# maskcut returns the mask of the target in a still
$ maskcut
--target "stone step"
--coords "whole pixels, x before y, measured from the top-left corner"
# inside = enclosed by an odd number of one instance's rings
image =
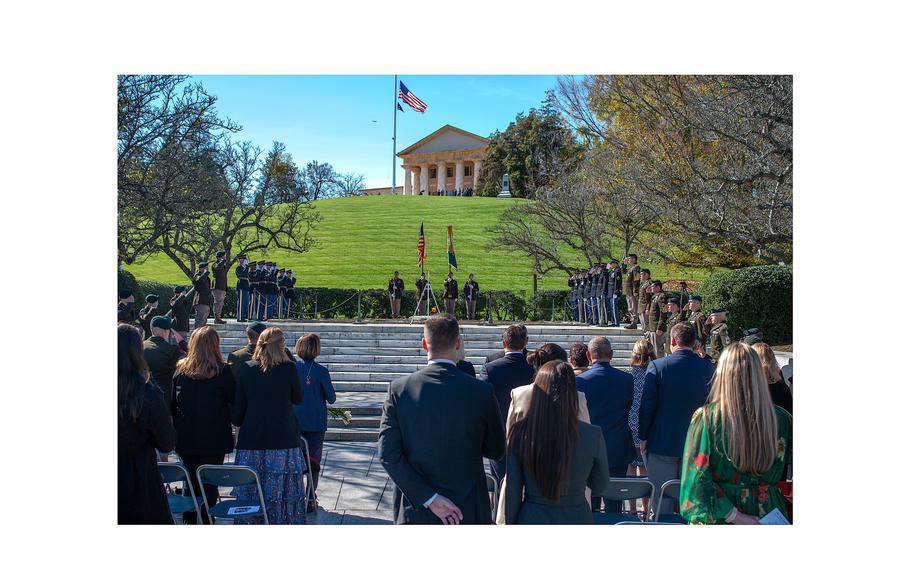
[[[361,340],[411,342],[419,343],[423,335],[422,331],[414,333],[330,332],[318,334],[323,343],[334,343],[340,340]],[[549,341],[565,342],[586,342],[596,336],[605,336],[613,340],[627,340],[634,336],[626,334],[614,334],[607,330],[577,334],[559,333],[529,333],[529,343]],[[490,334],[462,334],[465,342],[469,343],[477,341],[501,343],[502,337],[500,333]],[[224,340],[233,339],[246,340],[246,334],[241,331],[219,331],[219,337]],[[303,333],[289,331],[284,334],[289,341],[296,341]]]
[[[333,380],[334,387],[337,393],[358,393],[362,392],[387,393],[389,382],[377,380],[373,381],[358,381],[354,380],[340,381]]]
[[[343,420],[336,418],[329,417],[328,422],[329,427],[343,429],[368,428],[373,428],[378,429],[380,424],[381,411],[379,415],[372,415],[368,417],[360,416],[353,416],[349,424],[345,424]]]
[[[365,322],[360,324],[348,323],[335,323],[327,321],[311,322],[297,322],[274,321],[265,323],[278,326],[284,331],[300,333],[353,332],[363,332],[368,329],[378,333],[422,332],[422,323],[409,324],[405,323],[379,323]],[[525,323],[530,334],[541,333],[600,333],[607,331],[618,334],[634,334],[636,330],[627,330],[622,327],[606,327],[567,323]],[[463,334],[500,334],[509,326],[505,324],[485,325],[462,322],[460,326]],[[209,325],[213,325],[220,331],[232,331],[245,332],[246,323],[236,323],[229,319],[227,324],[213,324],[210,320]]]
[[[322,343],[322,352],[325,353],[327,349],[332,349],[334,353],[343,353],[353,349],[366,350],[366,354],[380,354],[375,350],[409,348],[409,342],[402,341],[398,342],[362,339],[353,339],[349,340],[338,340],[333,343]],[[487,341],[478,342],[472,341],[465,341],[465,351],[482,351],[486,353],[492,353],[502,349],[501,342]],[[221,340],[222,351],[229,352],[244,347],[247,343],[245,339]],[[528,349],[535,349],[546,343],[553,342],[569,349],[574,342],[561,340],[529,341]],[[634,347],[635,341],[611,341],[614,350],[630,350]],[[419,354],[421,344],[417,341],[413,343],[415,351]],[[288,342],[288,347],[293,350],[295,342]]]
[[[330,427],[326,432],[325,441],[349,441],[378,442],[378,429],[374,428],[334,428]]]
[[[353,415],[370,415],[381,414],[381,408],[387,396],[387,389],[380,392],[360,391],[339,391],[336,384],[337,400],[331,405],[332,407],[345,409],[351,411]]]
[[[413,364],[426,365],[426,354],[416,355],[391,355],[361,354],[337,353],[339,354],[327,354],[323,351],[317,359],[317,362],[324,365],[331,365],[351,363],[375,364],[380,365],[391,364],[395,365],[402,364]],[[485,356],[480,355],[466,358],[467,361],[479,365],[485,363]]]

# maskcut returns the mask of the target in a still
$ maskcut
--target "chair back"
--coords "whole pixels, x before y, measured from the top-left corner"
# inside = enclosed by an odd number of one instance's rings
[[[219,487],[238,487],[252,485],[256,487],[259,508],[259,512],[251,513],[257,516],[261,515],[264,519],[265,524],[269,524],[263,490],[257,473],[249,467],[237,465],[203,465],[198,468],[196,474],[201,488],[205,483]],[[203,500],[212,525],[216,517],[231,517],[238,514],[223,514],[221,510],[227,504],[239,501],[235,500],[224,500],[219,496],[217,505],[209,502],[203,490]],[[249,516],[250,513],[242,513],[243,516]]]
[[[492,516],[495,522],[497,515],[500,492],[500,485],[496,478],[488,472],[486,475],[487,491],[491,493],[491,504]]]
[[[306,482],[304,504],[305,510],[308,511],[310,500],[316,498],[313,477],[311,459],[307,440],[301,435],[300,439],[301,443],[301,450],[303,454],[305,473],[305,478]]]
[[[669,521],[665,524],[685,524],[685,520],[680,516],[674,513],[667,513],[661,514],[661,506],[665,498],[678,502],[681,486],[681,480],[675,479],[666,482],[662,484],[656,508],[654,509],[655,513],[654,522]]]
[[[167,500],[172,515],[181,514],[195,509],[197,524],[202,522],[201,512],[199,506],[200,498],[196,496],[190,476],[188,471],[182,463],[158,462],[158,469],[163,484],[167,484],[183,482],[185,489],[189,491],[189,496],[168,495]]]
[[[653,483],[648,480],[640,478],[611,478],[605,490],[601,492],[598,496],[604,499],[618,501],[633,500],[643,498],[653,499],[655,489]]]

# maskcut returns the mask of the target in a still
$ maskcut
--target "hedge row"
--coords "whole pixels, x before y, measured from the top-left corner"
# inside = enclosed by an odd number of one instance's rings
[[[762,330],[765,341],[770,344],[787,344],[792,342],[793,299],[792,286],[792,265],[784,266],[757,266],[717,273],[710,276],[699,286],[698,291],[702,297],[705,309],[720,307],[727,309],[728,324],[735,338],[742,337],[743,330],[756,327]]]

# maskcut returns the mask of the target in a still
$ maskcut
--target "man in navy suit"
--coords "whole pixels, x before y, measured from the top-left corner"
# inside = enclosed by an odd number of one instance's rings
[[[634,380],[631,374],[612,367],[610,363],[613,353],[610,341],[605,337],[600,336],[592,338],[588,345],[588,358],[591,364],[591,368],[577,377],[577,389],[586,395],[591,423],[600,427],[605,438],[610,477],[626,477],[628,465],[636,456],[629,421],[629,415],[633,400]],[[621,512],[622,502],[607,500],[605,508],[606,512]],[[592,506],[596,511],[600,506],[600,498],[592,498]]]
[[[681,459],[690,422],[694,411],[705,404],[709,390],[709,385],[714,369],[710,362],[697,355],[693,350],[696,343],[696,331],[692,324],[685,322],[674,325],[670,333],[672,355],[650,362],[646,373],[639,416],[639,428],[640,448],[645,460],[649,478],[658,492],[665,481],[680,478]],[[660,514],[671,512],[671,502],[665,500],[661,508]]]
[[[510,325],[503,333],[502,340],[504,355],[484,365],[480,379],[491,384],[500,410],[502,425],[504,430],[511,399],[511,391],[515,388],[529,384],[533,381],[534,369],[528,364],[525,351],[528,341],[527,328],[521,324]],[[501,482],[505,472],[505,459],[495,461],[491,460],[490,464],[493,475]]]

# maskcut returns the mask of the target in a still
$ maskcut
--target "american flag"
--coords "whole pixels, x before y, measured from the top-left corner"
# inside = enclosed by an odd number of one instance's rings
[[[399,91],[398,96],[404,103],[408,105],[416,111],[422,113],[427,109],[427,105],[406,88],[403,82],[399,81]]]
[[[418,256],[417,264],[419,268],[423,263],[426,258],[425,240],[424,233],[424,227],[422,222],[421,224],[419,237],[417,246]]]

